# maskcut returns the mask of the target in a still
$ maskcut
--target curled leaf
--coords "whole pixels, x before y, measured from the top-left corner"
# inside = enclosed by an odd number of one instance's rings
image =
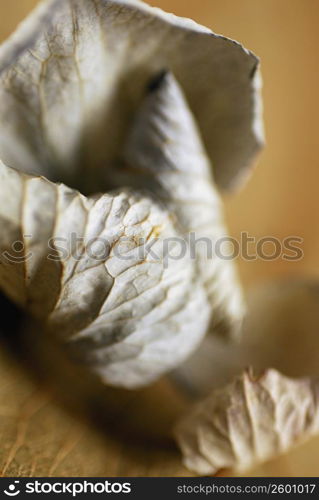
[[[118,184],[131,186],[109,194],[86,196],[61,184],[52,183],[46,179],[27,175],[1,164],[0,215],[4,230],[0,238],[1,261],[0,285],[7,295],[32,315],[42,320],[46,330],[66,344],[71,356],[86,364],[107,383],[132,388],[147,384],[180,364],[196,349],[206,332],[210,330],[232,333],[240,324],[243,313],[242,299],[232,263],[213,256],[206,256],[200,248],[192,247],[191,234],[195,240],[204,237],[209,245],[224,234],[221,204],[212,180],[210,167],[193,118],[180,88],[172,75],[165,75],[146,97],[137,114],[122,155],[122,162],[114,173]]]
[[[8,165],[30,174],[41,174],[53,181],[62,181],[86,194],[107,190],[113,183],[112,167],[116,165],[134,114],[142,98],[146,85],[161,70],[170,70],[182,85],[191,109],[199,125],[206,148],[213,163],[215,180],[220,188],[232,187],[242,178],[263,142],[260,112],[258,59],[238,43],[216,34],[192,21],[174,16],[135,0],[47,0],[41,4],[0,49],[0,158]]]
[[[205,400],[197,405],[189,416],[180,423],[176,430],[176,436],[184,456],[184,463],[191,470],[202,475],[214,474],[223,469],[232,469],[241,472],[288,450],[291,446],[295,445],[319,432],[319,388],[318,383],[308,378],[298,379],[290,379],[273,370],[268,370],[256,379],[251,372],[245,372],[226,387],[216,390]]]
[[[127,191],[88,198],[62,185],[53,184],[45,179],[28,176],[0,164],[0,219],[3,230],[0,239],[1,262],[0,269],[0,286],[9,297],[44,323],[44,329],[52,332],[68,345],[71,354],[100,374],[107,383],[129,387],[136,387],[148,383],[186,358],[197,346],[207,329],[210,312],[204,289],[198,279],[196,269],[188,255],[177,260],[165,259],[165,239],[178,236],[168,213],[150,198]],[[195,313],[200,308],[200,319]]]

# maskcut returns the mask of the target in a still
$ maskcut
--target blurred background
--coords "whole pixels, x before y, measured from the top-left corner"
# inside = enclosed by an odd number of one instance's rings
[[[239,237],[241,231],[245,231],[254,237],[273,236],[283,239],[289,236],[303,237],[304,258],[296,263],[279,259],[275,261],[238,261],[241,278],[246,287],[283,275],[319,275],[319,229],[317,219],[319,211],[319,169],[318,146],[319,118],[319,69],[318,46],[319,1],[315,0],[189,0],[151,0],[150,3],[181,16],[190,17],[217,32],[239,41],[260,57],[263,79],[264,112],[267,146],[259,158],[254,173],[246,186],[239,192],[225,197],[227,219],[231,235]],[[317,474],[319,470],[314,464],[319,458],[318,441],[313,441],[307,447],[255,472],[261,475],[298,475]],[[0,0],[0,41],[4,40],[14,29],[19,21],[37,4],[37,0]],[[129,452],[131,457],[126,469],[121,469],[122,474],[138,474],[142,472],[134,464],[134,453]],[[175,460],[171,459],[172,472],[182,474],[181,470],[173,465]],[[155,467],[153,474],[160,474]],[[77,470],[70,469],[76,476]],[[92,471],[85,469],[88,475]]]

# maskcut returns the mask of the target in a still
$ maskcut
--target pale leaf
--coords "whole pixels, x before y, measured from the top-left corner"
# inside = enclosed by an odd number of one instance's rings
[[[251,372],[245,372],[234,380],[230,385],[214,391],[207,399],[195,406],[190,415],[180,422],[176,430],[176,435],[184,456],[184,463],[191,470],[202,475],[214,474],[223,469],[231,469],[241,472],[249,469],[286,451],[319,432],[319,384],[309,378],[299,379],[290,379],[273,370],[267,370],[263,375],[255,378]]]
[[[0,48],[0,158],[8,165],[31,174],[41,173],[53,181],[58,180],[78,189],[85,194],[107,190],[113,181],[110,167],[116,163],[133,116],[148,83],[159,71],[170,70],[181,84],[200,128],[206,148],[213,162],[215,179],[218,185],[225,188],[235,185],[242,178],[263,142],[260,112],[258,59],[238,43],[216,34],[192,21],[174,16],[135,0],[47,0],[21,25],[16,33]]]
[[[196,347],[207,330],[210,311],[205,292],[198,277],[195,265],[187,254],[177,260],[166,259],[164,240],[180,236],[171,221],[171,216],[149,197],[128,191],[87,198],[63,185],[53,184],[45,179],[27,176],[0,163],[0,220],[2,229],[0,240],[1,263],[0,270],[0,286],[8,296],[27,311],[44,322],[48,330],[68,344],[71,354],[88,365],[108,383],[133,387],[147,384],[185,359]],[[146,243],[151,246],[152,254],[145,250]],[[200,309],[199,318],[196,312]]]

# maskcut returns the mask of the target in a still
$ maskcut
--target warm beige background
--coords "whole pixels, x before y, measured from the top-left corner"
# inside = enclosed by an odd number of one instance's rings
[[[215,30],[240,41],[261,58],[264,86],[265,120],[268,144],[250,181],[243,191],[226,201],[228,219],[231,233],[236,236],[242,231],[247,231],[254,236],[272,235],[282,238],[294,234],[304,238],[304,259],[299,262],[289,263],[283,261],[269,262],[239,262],[242,279],[246,285],[280,274],[310,273],[319,275],[319,230],[317,220],[319,209],[318,185],[319,177],[318,143],[319,117],[319,68],[318,45],[319,1],[315,0],[155,0],[151,3],[182,16],[191,17]],[[118,472],[129,474],[182,474],[177,455],[152,455],[151,467],[147,467],[148,458],[139,452],[129,451],[123,454],[117,447],[102,452],[105,468],[70,468],[69,472],[87,474],[110,474]],[[319,460],[318,441],[313,441],[310,446],[255,472],[257,474],[318,475],[319,468],[316,464]],[[15,26],[37,2],[33,0],[0,0],[0,39],[2,40],[11,33]],[[81,454],[85,453],[85,446],[78,449],[77,455],[72,454],[73,437],[70,442],[59,452],[51,473],[64,474],[66,461],[69,454],[69,465],[81,461]],[[8,473],[14,460],[17,444],[13,433],[11,446],[9,441],[9,457],[4,455],[7,466],[4,472]],[[123,459],[125,466],[113,469],[106,464]],[[96,454],[93,450],[90,456],[92,460]],[[31,469],[26,464],[26,469],[31,473]],[[73,423],[65,422],[66,426]]]

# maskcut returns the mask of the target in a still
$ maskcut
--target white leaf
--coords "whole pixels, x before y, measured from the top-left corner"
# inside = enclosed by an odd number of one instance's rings
[[[222,207],[212,179],[210,168],[196,125],[179,86],[172,75],[163,76],[146,96],[133,122],[132,129],[122,154],[122,163],[112,172],[117,184],[131,186],[116,193],[87,197],[62,185],[55,184],[43,178],[31,177],[2,165],[0,194],[1,204],[0,215],[4,228],[0,241],[0,248],[3,259],[0,276],[0,285],[7,295],[33,315],[43,320],[51,333],[67,344],[72,357],[87,364],[108,383],[132,388],[148,383],[182,363],[197,347],[208,330],[232,334],[241,323],[244,308],[233,265],[230,261],[207,255],[209,248],[196,245],[196,241],[203,237],[212,248],[216,241],[225,234],[222,218]],[[148,246],[160,257],[154,262],[145,257],[143,249]],[[95,257],[102,239],[108,251],[100,260]],[[15,242],[23,242],[24,248],[10,258]],[[194,244],[189,238],[193,234]]]
[[[258,59],[238,43],[216,34],[192,21],[174,16],[135,0],[46,0],[0,49],[0,158],[8,165],[28,173],[44,175],[53,181],[59,180],[78,189],[85,194],[108,189],[112,182],[111,167],[117,160],[133,115],[143,95],[146,85],[161,70],[170,70],[181,84],[200,128],[206,148],[213,163],[215,180],[220,187],[230,187],[246,176],[246,171],[263,142],[260,112]]]
[[[254,377],[250,371],[244,373],[227,386],[216,390],[204,401],[196,405],[192,413],[179,424],[176,430],[176,435],[184,456],[184,465],[200,475],[216,474],[220,469],[233,469],[240,472],[245,471],[257,464],[270,459],[319,432],[319,387],[317,383],[308,378],[300,379],[290,379],[273,370],[268,370],[259,377]]]
[[[45,334],[53,334],[68,345],[71,355],[80,361],[87,364],[108,383],[128,387],[136,387],[147,384],[185,359],[196,347],[207,330],[210,312],[204,289],[198,278],[195,266],[187,254],[177,260],[166,259],[164,241],[171,237],[181,237],[171,221],[170,213],[164,210],[150,198],[127,190],[117,194],[107,194],[88,198],[62,185],[53,184],[45,179],[28,176],[0,164],[0,221],[1,225],[0,250],[0,286],[7,295],[27,311],[43,321]],[[145,247],[145,240],[151,246],[152,254],[139,251]]]

